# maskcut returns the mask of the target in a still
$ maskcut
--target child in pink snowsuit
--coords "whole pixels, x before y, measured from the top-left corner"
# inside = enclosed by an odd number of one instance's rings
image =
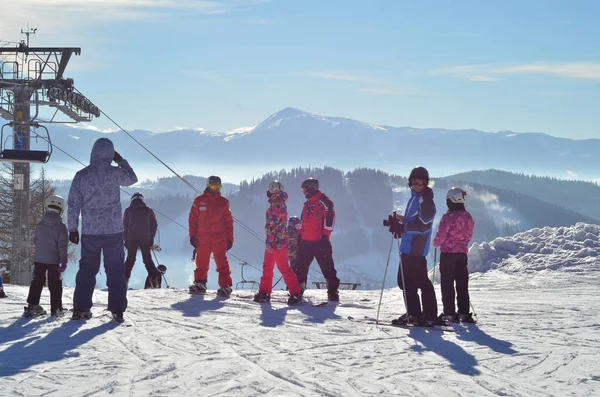
[[[286,201],[288,197],[280,182],[275,181],[270,184],[267,193],[270,205],[266,212],[266,222],[265,226],[266,236],[266,243],[263,266],[263,273],[260,283],[259,291],[254,297],[254,301],[259,302],[269,302],[272,290],[274,266],[276,263],[278,269],[282,275],[290,295],[288,300],[288,304],[295,304],[302,300],[302,289],[293,270],[289,267],[288,258],[287,233],[287,208]]]
[[[465,208],[466,192],[459,188],[451,188],[447,194],[447,200],[448,211],[443,215],[433,242],[434,246],[441,247],[440,266],[442,298],[444,310],[440,317],[447,321],[453,321],[474,322],[469,309],[468,276],[468,260],[467,256],[469,243],[472,239],[474,227],[474,221],[470,214]],[[458,307],[458,316],[455,310],[455,295]],[[456,292],[454,286],[456,282]]]

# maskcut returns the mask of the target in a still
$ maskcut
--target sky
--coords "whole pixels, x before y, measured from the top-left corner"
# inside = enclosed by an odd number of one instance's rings
[[[600,103],[600,51],[597,45],[600,29],[595,17],[600,13],[599,1],[509,0],[498,2],[440,0],[432,3],[398,0],[176,0],[0,0],[3,18],[0,28],[0,45],[12,45],[25,37],[19,31],[36,28],[36,34],[30,37],[32,46],[82,47],[82,55],[72,58],[65,76],[75,78],[75,86],[111,118],[126,129],[141,129],[160,132],[183,128],[200,128],[222,132],[256,125],[271,114],[290,106],[317,114],[346,117],[380,125],[457,129],[474,128],[486,131],[544,132],[556,136],[577,139],[600,137],[600,115],[595,104]],[[104,115],[92,123],[98,129],[116,129],[115,125]]]

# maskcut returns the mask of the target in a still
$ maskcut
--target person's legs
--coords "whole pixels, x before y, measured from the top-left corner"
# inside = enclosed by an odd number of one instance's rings
[[[114,313],[123,313],[127,307],[127,284],[124,275],[124,250],[122,233],[103,235],[103,244],[104,266],[107,278],[108,296],[108,310]]]
[[[298,245],[298,255],[295,267],[293,269],[297,277],[298,282],[305,290],[307,281],[309,268],[312,261],[315,257],[316,250],[318,249],[317,242],[300,241]]]
[[[296,275],[290,267],[288,261],[288,252],[287,248],[282,248],[274,250],[274,255],[276,264],[279,271],[282,275],[285,283],[288,288],[290,295],[296,295],[302,293],[302,288],[298,282]],[[272,279],[271,282],[272,285]]]
[[[100,268],[101,253],[102,247],[102,237],[95,235],[84,235],[81,236],[81,258],[79,262],[79,269],[76,276],[76,284],[73,299],[73,307],[75,311],[82,312],[89,311],[93,304],[92,299],[93,293],[96,283],[96,276]]]
[[[454,261],[450,253],[441,253],[440,258],[440,270],[441,288],[443,307],[443,313],[446,315],[453,315],[456,313],[455,300],[455,290],[454,286],[455,274]]]
[[[223,243],[215,244],[213,248],[213,256],[215,261],[216,267],[218,274],[218,281],[220,287],[227,287],[231,288],[232,284],[231,272],[228,260],[226,253],[226,244],[224,241]]]
[[[62,280],[62,274],[58,270],[58,264],[47,265],[48,288],[50,292],[51,313],[55,313],[57,309],[62,309],[62,293],[63,289]]]
[[[31,280],[27,301],[27,303],[32,306],[39,305],[41,294],[46,281],[46,264],[34,262],[34,268],[32,282]]]
[[[468,271],[468,259],[467,254],[459,254],[455,266],[456,291],[457,299],[458,313],[465,314],[469,314],[470,299],[468,289],[469,276]]]
[[[128,240],[126,243],[127,252],[127,256],[125,262],[125,271],[124,275],[126,280],[130,280],[132,270],[136,261],[137,251],[139,247],[139,241],[135,240]]]
[[[196,257],[195,259],[196,267],[194,271],[194,281],[207,281],[210,261],[210,255],[212,250],[212,246],[208,245],[199,245],[196,249]]]
[[[265,294],[271,294],[272,290],[273,279],[273,275],[275,262],[275,254],[274,249],[269,247],[265,249],[264,254],[262,274],[260,281],[259,292]]]
[[[420,299],[418,293],[417,294],[418,289],[415,277],[416,270],[419,260],[418,261],[419,256],[401,254],[400,263],[398,273],[398,284],[400,288],[404,290],[406,302],[405,301],[407,313],[411,316],[420,316],[422,312]],[[404,278],[404,286],[402,282]]]

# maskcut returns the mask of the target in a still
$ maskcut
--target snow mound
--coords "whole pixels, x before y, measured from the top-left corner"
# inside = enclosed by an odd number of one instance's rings
[[[536,228],[507,237],[499,237],[490,242],[472,245],[468,255],[470,272],[483,272],[493,269],[500,269],[506,272],[513,272],[555,270],[574,272],[599,271],[600,267],[600,225],[578,223],[570,227],[552,227]]]

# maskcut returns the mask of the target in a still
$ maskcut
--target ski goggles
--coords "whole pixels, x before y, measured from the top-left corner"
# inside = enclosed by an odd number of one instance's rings
[[[221,185],[219,184],[211,184],[207,186],[209,187],[208,188],[212,190],[219,190],[221,189]]]

